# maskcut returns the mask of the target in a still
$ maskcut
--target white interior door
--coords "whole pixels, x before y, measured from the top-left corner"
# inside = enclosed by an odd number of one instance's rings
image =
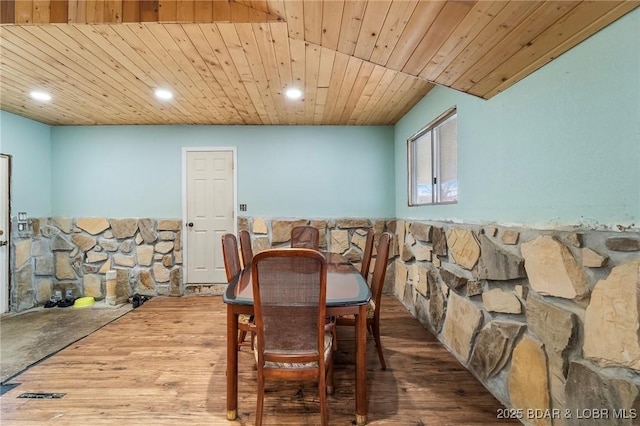
[[[9,208],[9,157],[5,155],[0,154],[0,313],[6,313],[9,309],[9,251],[10,247],[9,240],[9,219],[10,215]]]
[[[187,249],[186,258],[186,284],[226,283],[226,279],[221,244],[221,236],[226,233],[235,233],[235,213],[234,150],[186,150],[186,211],[185,217],[186,227],[185,232]]]

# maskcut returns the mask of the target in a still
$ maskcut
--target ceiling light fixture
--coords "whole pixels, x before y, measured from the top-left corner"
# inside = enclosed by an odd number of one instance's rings
[[[290,99],[299,99],[302,95],[302,91],[296,88],[290,88],[286,90],[285,95]]]
[[[169,100],[173,98],[173,93],[170,91],[166,89],[156,89],[155,91],[155,95],[158,99],[163,100]]]
[[[49,101],[52,99],[51,95],[45,92],[39,91],[32,91],[30,94],[31,98],[35,100],[42,101]]]

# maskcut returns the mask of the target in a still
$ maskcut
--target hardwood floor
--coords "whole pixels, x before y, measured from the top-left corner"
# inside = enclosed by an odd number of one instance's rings
[[[232,422],[226,420],[225,389],[226,331],[226,308],[219,296],[177,298],[157,297],[14,378],[8,384],[20,384],[0,397],[0,418],[2,425],[64,424],[69,425],[250,425],[254,423],[255,401],[255,369],[252,355],[246,346],[239,353],[239,418]],[[502,406],[418,321],[411,317],[397,300],[384,296],[381,321],[382,341],[388,369],[381,371],[373,340],[369,340],[367,353],[369,406],[369,425],[461,425],[498,423],[496,413]],[[311,425],[319,422],[316,385],[311,383],[302,386],[295,384],[267,384],[264,425]],[[331,425],[350,425],[355,420],[354,381],[355,359],[352,327],[340,327],[339,351],[335,356],[335,393],[327,398]],[[61,399],[32,399],[18,398],[22,393],[65,393]]]

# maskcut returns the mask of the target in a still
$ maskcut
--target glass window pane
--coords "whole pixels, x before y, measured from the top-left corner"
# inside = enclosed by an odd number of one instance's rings
[[[409,205],[419,205],[457,202],[458,196],[457,163],[457,110],[453,108],[443,114],[408,140],[408,185]]]
[[[455,114],[436,129],[438,136],[439,166],[439,175],[437,180],[439,183],[439,202],[453,202],[457,201],[457,120]]]
[[[433,203],[432,188],[432,178],[433,174],[432,170],[431,151],[431,132],[428,132],[415,140],[414,144],[415,148],[416,168],[415,178],[416,192],[416,198],[415,202],[419,204],[429,203]]]

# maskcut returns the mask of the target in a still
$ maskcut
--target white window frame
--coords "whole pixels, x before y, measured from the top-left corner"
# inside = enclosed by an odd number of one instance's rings
[[[454,106],[446,111],[426,126],[410,137],[407,141],[408,171],[408,206],[414,206],[448,204],[456,204],[458,199],[457,196],[453,201],[441,199],[442,190],[441,173],[440,174],[441,164],[440,142],[438,139],[436,129],[453,119],[457,120],[457,107]],[[417,171],[419,166],[416,152],[418,140],[429,133],[430,136],[431,185],[431,201],[425,201],[419,200],[418,193]],[[457,174],[457,163],[456,165],[456,176]]]

